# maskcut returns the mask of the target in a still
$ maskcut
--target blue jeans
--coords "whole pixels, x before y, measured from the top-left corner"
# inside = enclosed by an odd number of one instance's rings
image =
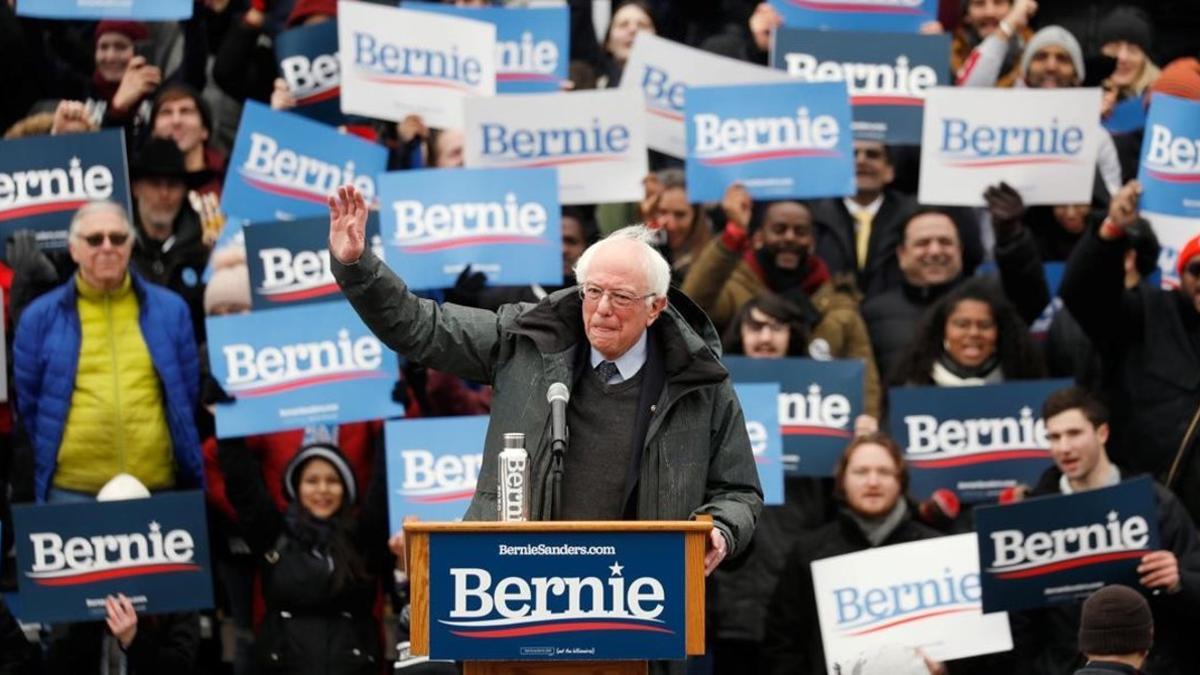
[[[96,502],[96,495],[83,492],[52,487],[50,487],[47,492],[46,503],[73,503]]]

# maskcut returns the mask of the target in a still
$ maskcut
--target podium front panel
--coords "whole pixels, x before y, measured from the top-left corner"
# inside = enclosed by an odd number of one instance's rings
[[[614,532],[511,532],[431,533],[429,549],[429,657],[435,659],[478,660],[549,660],[684,659],[686,652],[685,534],[681,532]]]

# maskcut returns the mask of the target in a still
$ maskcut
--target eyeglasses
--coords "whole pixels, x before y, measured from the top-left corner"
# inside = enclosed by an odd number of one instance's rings
[[[587,301],[598,303],[607,293],[611,305],[616,309],[626,310],[635,306],[639,301],[654,297],[656,293],[651,293],[640,296],[626,292],[609,290],[590,284],[586,284],[579,289],[580,297]]]
[[[110,232],[108,233],[97,233],[81,237],[91,248],[98,248],[102,245],[106,237],[111,245],[115,247],[123,246],[129,240],[129,234],[125,232]]]
[[[1200,261],[1199,261],[1188,264],[1184,268],[1185,273],[1194,277],[1200,278]]]
[[[787,324],[774,321],[759,321],[753,318],[747,317],[744,321],[743,325],[745,329],[752,333],[757,333],[765,329],[774,334],[780,334],[788,331],[789,327]]]

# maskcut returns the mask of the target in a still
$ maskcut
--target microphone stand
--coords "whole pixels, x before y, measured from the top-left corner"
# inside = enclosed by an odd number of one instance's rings
[[[563,463],[567,445],[567,439],[553,439],[551,447],[552,452],[551,473],[551,511],[549,520],[559,520],[561,516],[561,484],[563,472]]]

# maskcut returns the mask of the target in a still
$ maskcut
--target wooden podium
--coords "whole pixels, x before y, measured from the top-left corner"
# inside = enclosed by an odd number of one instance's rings
[[[662,570],[660,574],[677,593],[666,593],[665,605],[683,609],[680,624],[673,630],[661,620],[653,619],[665,627],[638,625],[630,644],[648,633],[672,633],[680,649],[678,653],[655,655],[654,659],[680,659],[704,653],[705,588],[704,555],[712,524],[708,516],[694,521],[482,522],[405,522],[411,598],[410,641],[411,654],[439,659],[462,661],[466,675],[573,673],[601,675],[646,675],[649,657],[615,652],[611,645],[627,642],[619,636],[597,660],[555,659],[552,653],[528,659],[515,655],[511,658],[483,659],[472,653],[459,653],[456,647],[434,647],[439,653],[431,654],[431,633],[442,628],[437,617],[431,616],[431,597],[439,590],[431,588],[431,582],[452,585],[439,570],[430,570],[431,556],[439,557],[438,548],[465,551],[479,550],[480,565],[485,565],[496,541],[528,542],[532,540],[554,542],[585,540],[589,542],[612,542],[615,556],[638,562],[639,549],[656,550],[641,546],[640,542],[662,542],[673,552],[676,538],[682,547],[682,556],[651,556],[674,568],[682,560],[682,567]],[[621,629],[611,614],[602,613],[594,617],[576,617],[575,625],[587,624],[577,631],[563,624],[546,629],[547,639],[575,640],[598,634],[588,631]],[[621,597],[621,611],[628,613],[637,600],[659,598],[651,592],[649,596],[634,594],[633,587],[646,584],[643,577],[631,583],[629,607]],[[618,559],[613,562],[609,585],[624,592],[626,579],[616,582],[623,569]],[[526,563],[547,566],[552,557],[529,557]],[[540,599],[545,599],[547,582],[543,576]],[[525,564],[504,560],[516,569],[524,569]],[[609,559],[595,554],[596,565]],[[571,578],[579,588],[584,587],[578,578]],[[476,545],[478,540],[485,540],[487,545]],[[683,598],[668,597],[682,592]],[[554,647],[537,647],[551,652]],[[668,611],[661,615],[679,616]],[[683,631],[681,641],[676,631]],[[502,596],[508,600],[513,593]]]

